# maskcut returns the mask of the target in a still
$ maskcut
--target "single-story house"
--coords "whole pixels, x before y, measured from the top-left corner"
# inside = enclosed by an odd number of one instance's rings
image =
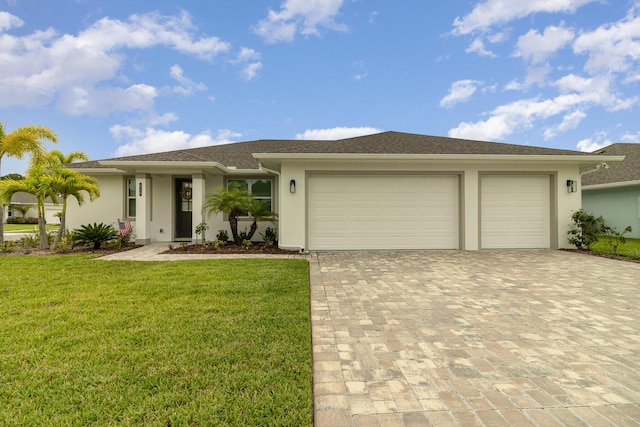
[[[195,227],[205,221],[210,227],[207,238],[212,239],[219,229],[229,230],[227,217],[203,213],[202,206],[206,196],[234,183],[241,183],[278,213],[277,231],[280,248],[291,250],[446,249],[475,250],[489,248],[559,248],[568,246],[567,237],[571,213],[581,207],[579,184],[581,168],[623,160],[620,156],[394,132],[330,141],[280,140],[260,140],[71,164],[72,169],[98,178],[102,197],[80,207],[70,202],[68,220],[71,228],[92,222],[114,223],[119,219],[130,220],[134,224],[136,244],[196,240]],[[238,228],[249,227],[251,218],[245,218]]]
[[[604,217],[608,225],[616,227],[617,231],[622,231],[628,226],[632,226],[632,232],[626,236],[640,237],[640,144],[628,143],[616,143],[598,150],[594,154],[613,156],[626,156],[623,162],[607,164],[607,167],[591,168],[583,171],[582,180],[582,190],[583,208],[588,211]]]
[[[5,206],[1,206],[3,210],[3,222],[6,223],[11,218],[17,217],[22,218],[22,213],[15,209],[16,206],[29,206],[30,208],[26,213],[25,218],[37,218],[36,200],[34,196],[28,193],[22,192],[17,192],[12,196],[11,203]],[[48,224],[59,224],[60,220],[57,215],[61,210],[61,205],[55,205],[49,197],[45,201],[45,219]]]

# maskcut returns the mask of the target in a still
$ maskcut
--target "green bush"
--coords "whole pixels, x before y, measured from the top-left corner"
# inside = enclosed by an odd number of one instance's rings
[[[94,223],[92,224],[84,225],[78,230],[74,231],[73,242],[80,244],[93,244],[93,249],[100,249],[102,243],[109,242],[115,240],[119,237],[119,233],[111,226],[103,223],[98,224]]]
[[[569,235],[568,242],[574,245],[579,249],[589,249],[592,245],[598,241],[598,238],[601,233],[601,229],[604,219],[602,216],[597,217],[592,213],[581,209],[574,212],[571,216],[572,223],[571,228],[568,232]]]
[[[594,217],[595,215],[587,211],[581,209],[574,212],[571,217],[572,221],[571,229],[568,231],[569,237],[568,241],[580,249],[591,249],[593,245],[597,243],[601,237],[607,237],[608,252],[618,254],[620,245],[625,243],[625,239],[624,235],[632,231],[631,226],[627,226],[621,233],[614,227],[608,225],[603,216]]]

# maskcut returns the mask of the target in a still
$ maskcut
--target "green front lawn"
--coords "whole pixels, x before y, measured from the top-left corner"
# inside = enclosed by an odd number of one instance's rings
[[[309,294],[307,263],[301,260],[220,260],[165,262],[160,263],[99,261],[83,256],[53,256],[0,257],[3,273],[0,278],[0,425],[237,425],[250,426],[279,425],[310,426],[312,417]]]
[[[38,232],[38,224],[4,224],[3,229],[9,232]],[[46,224],[47,230],[58,230],[59,225],[55,224]]]
[[[624,243],[619,245],[618,249],[618,253],[625,256],[640,259],[640,239],[632,238],[626,238]],[[607,237],[601,237],[590,249],[595,252],[604,253],[615,253],[615,244],[617,243],[614,239]]]

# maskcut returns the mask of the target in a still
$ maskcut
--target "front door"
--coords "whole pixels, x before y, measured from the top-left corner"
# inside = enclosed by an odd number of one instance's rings
[[[176,194],[175,198],[176,202],[175,223],[175,240],[181,240],[185,239],[192,240],[192,179],[179,178],[175,180],[175,190]]]

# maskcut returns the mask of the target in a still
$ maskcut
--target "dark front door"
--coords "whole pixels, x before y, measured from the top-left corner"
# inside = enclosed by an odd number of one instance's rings
[[[176,202],[175,229],[175,239],[192,239],[192,179],[175,179],[175,190],[176,194],[175,198]]]

